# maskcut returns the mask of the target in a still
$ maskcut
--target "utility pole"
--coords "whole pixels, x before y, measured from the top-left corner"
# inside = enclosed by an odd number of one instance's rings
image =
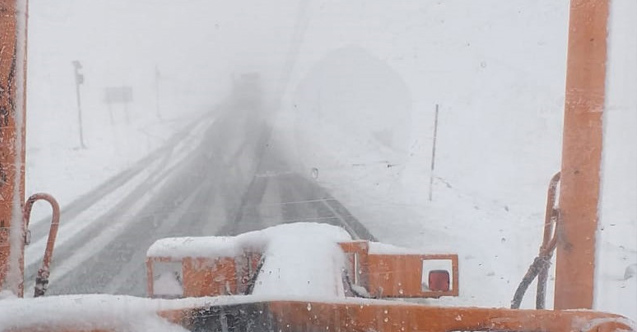
[[[156,108],[157,116],[159,120],[162,120],[162,118],[160,110],[160,101],[159,103],[160,95],[160,81],[161,75],[157,65],[155,67],[155,80],[156,100]]]
[[[76,89],[76,93],[78,112],[78,121],[79,135],[80,145],[82,149],[86,148],[84,141],[83,135],[82,112],[81,107],[80,90],[80,86],[84,81],[84,76],[80,72],[82,67],[79,61],[76,60],[72,62],[74,67],[75,77]]]
[[[434,175],[435,159],[436,153],[437,131],[438,125],[439,105],[437,104],[436,103],[435,110],[434,130],[433,133],[432,154],[431,161],[430,177],[429,190],[429,201],[432,201],[433,195],[433,185]]]

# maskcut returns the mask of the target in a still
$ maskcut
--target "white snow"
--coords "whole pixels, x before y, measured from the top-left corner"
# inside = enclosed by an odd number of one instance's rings
[[[201,42],[209,37],[208,22],[194,18],[206,14],[195,4],[182,4],[176,12],[170,2],[156,3],[154,7],[139,1],[96,1],[86,2],[64,1],[53,3],[47,1],[35,0],[29,2],[27,105],[27,152],[26,177],[27,193],[48,192],[55,196],[63,208],[75,199],[127,168],[159,147],[193,120],[197,114],[212,110],[226,94],[225,88],[231,77],[216,74],[207,56],[184,58],[186,54],[199,51],[208,54],[214,51],[210,42]],[[84,141],[86,149],[80,148],[78,119],[73,68],[71,64],[75,59],[81,62],[84,82],[80,87]],[[127,105],[114,104],[110,109],[104,101],[105,87],[131,86],[133,90],[133,102]],[[48,210],[35,206],[32,221],[37,221],[49,214]],[[156,68],[160,69],[159,91],[156,91]],[[155,39],[139,39],[152,34]]]
[[[341,275],[344,264],[344,255],[337,242],[352,240],[350,235],[341,228],[325,224],[313,223],[294,223],[275,226],[258,231],[241,234],[235,237],[199,237],[167,238],[156,241],[147,252],[147,257],[170,257],[178,260],[184,257],[236,257],[247,251],[255,251],[262,252],[265,259],[255,284],[254,295],[300,296],[333,296],[344,297]]]
[[[637,276],[637,262],[636,264],[632,264],[626,267],[624,274],[624,280],[626,280]]]
[[[568,11],[568,0],[403,1],[389,5],[381,2],[317,0],[308,2],[300,24],[303,38],[298,46],[298,57],[291,72],[284,74],[286,90],[273,141],[284,148],[296,171],[316,178],[382,241],[424,252],[457,252],[460,257],[461,297],[436,301],[441,304],[508,307],[515,288],[535,256],[541,240],[546,185],[560,164]],[[30,11],[28,85],[27,192],[47,191],[56,194],[63,206],[148,153],[186,123],[191,114],[207,109],[225,95],[231,67],[248,64],[271,73],[279,73],[295,25],[297,1],[281,0],[266,4],[191,2],[174,5],[174,1],[59,1],[55,3],[31,0]],[[637,202],[636,104],[637,75],[636,4],[634,0],[614,0],[611,15],[608,86],[596,295],[595,309],[619,313],[637,321],[637,278],[622,278],[627,268],[637,261]],[[131,105],[131,123],[125,123],[122,106],[115,109],[116,121],[110,126],[107,107],[100,101],[103,86],[135,85],[135,104]],[[83,60],[86,82],[82,89],[88,150],[78,149],[74,87],[70,60]],[[163,120],[156,117],[153,75],[156,64],[162,73],[161,88]],[[434,105],[440,105],[435,171],[430,174]],[[430,175],[434,177],[433,200],[428,200]],[[302,261],[286,251],[281,260]],[[154,249],[170,250],[173,239]],[[300,244],[289,238],[284,243],[287,249]],[[272,44],[277,52],[257,52]],[[214,250],[236,250],[221,243]],[[194,241],[193,251],[205,245]],[[530,308],[533,301],[524,301],[523,307]],[[113,44],[118,44],[118,52],[110,52]],[[382,252],[392,248],[373,246]],[[160,33],[165,39],[148,37]],[[286,281],[294,276],[278,275]],[[27,307],[24,301],[15,310]]]
[[[47,298],[27,299],[6,299],[0,301],[0,331],[8,331],[26,328],[41,330],[46,330],[52,327],[65,327],[72,330],[109,330],[126,332],[141,331],[158,331],[167,332],[188,331],[180,326],[169,323],[158,316],[156,312],[162,309],[161,301],[122,296],[94,295],[78,295],[74,296],[59,296]]]
[[[369,254],[391,254],[395,255],[400,254],[422,254],[422,252],[412,248],[405,248],[389,244],[382,243],[378,242],[369,242]]]
[[[165,272],[160,275],[153,283],[153,291],[154,295],[161,296],[179,296],[183,295],[183,288],[181,284],[177,278],[175,273]]]
[[[275,242],[286,243],[290,249],[295,240],[293,235],[304,238],[310,235],[321,238],[325,241],[336,243],[340,241],[346,241],[351,240],[350,235],[343,229],[326,224],[301,222],[295,223],[278,225],[261,230],[240,234],[236,236],[214,236],[192,237],[164,238],[154,242],[147,251],[147,257],[172,257],[178,259],[186,257],[231,257],[240,255],[247,250],[265,251],[268,246]]]
[[[324,224],[302,223],[296,223],[269,228],[270,241],[264,254],[265,261],[255,283],[254,294],[265,296],[301,296],[344,297],[344,288],[342,282],[342,272],[345,266],[344,255],[337,242],[352,240],[349,234],[341,228]]]
[[[516,287],[535,256],[541,240],[545,194],[549,179],[560,167],[560,143],[564,88],[567,15],[568,1],[497,1],[475,2],[403,2],[389,10],[380,4],[361,1],[342,3],[323,1],[316,3],[301,52],[305,57],[292,77],[292,83],[280,118],[277,143],[287,147],[290,157],[302,174],[309,174],[312,168],[318,169],[317,182],[326,187],[383,242],[424,251],[459,253],[460,259],[461,295],[453,304],[508,307]],[[436,163],[434,174],[433,201],[428,200],[434,110],[436,103],[440,105]],[[359,93],[360,86],[376,93]],[[345,67],[349,75],[341,75]]]
[[[147,257],[172,257],[176,259],[180,259],[186,257],[232,257],[241,254],[242,251],[239,243],[235,237],[211,236],[209,237],[195,237],[163,238],[153,243],[147,251]]]
[[[569,1],[447,1],[443,2],[407,1],[390,7],[362,0],[349,2],[315,1],[300,54],[304,55],[291,79],[292,89],[288,90],[278,122],[277,143],[286,147],[291,160],[301,174],[314,174],[317,182],[325,187],[371,230],[381,241],[426,251],[457,252],[460,256],[461,295],[448,304],[507,307],[518,284],[537,252],[541,239],[546,190],[550,177],[559,170],[563,113]],[[635,279],[618,281],[627,265],[637,261],[637,232],[635,140],[635,85],[637,53],[635,49],[635,1],[613,1],[610,34],[608,110],[605,117],[606,134],[605,143],[600,246],[596,309],[617,312],[637,320]],[[440,105],[435,170],[430,172],[435,104]],[[434,178],[432,201],[428,199],[430,175]],[[523,308],[532,308],[532,293],[523,301]]]

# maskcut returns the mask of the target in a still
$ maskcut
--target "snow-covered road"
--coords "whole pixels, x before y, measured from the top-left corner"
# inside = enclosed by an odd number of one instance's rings
[[[291,171],[284,156],[275,148],[265,144],[268,131],[267,123],[258,121],[261,108],[241,108],[228,101],[215,112],[200,118],[175,135],[156,151],[69,205],[62,214],[62,223],[55,251],[49,290],[49,294],[105,293],[144,296],[146,288],[145,257],[147,248],[159,238],[179,236],[234,235],[279,224],[300,221],[324,222],[344,227],[356,238],[375,239],[345,208],[314,181]],[[43,219],[33,223],[32,244],[27,247],[27,280],[34,280],[46,240],[48,223]],[[237,116],[239,112],[245,112],[245,117]]]

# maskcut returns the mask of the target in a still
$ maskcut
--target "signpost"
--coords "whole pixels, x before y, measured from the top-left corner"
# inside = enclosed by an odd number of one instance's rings
[[[105,101],[108,105],[110,118],[112,125],[114,122],[114,118],[112,110],[112,104],[124,104],[124,109],[126,121],[128,123],[130,122],[130,118],[128,110],[128,103],[133,102],[133,91],[132,87],[128,86],[121,86],[119,87],[109,87],[105,88]]]
[[[79,135],[80,145],[82,149],[86,148],[83,137],[83,132],[82,115],[81,104],[80,91],[79,87],[84,81],[84,76],[79,72],[82,68],[81,63],[76,60],[72,62],[74,68],[75,76],[76,90],[76,94],[78,110],[78,119]]]

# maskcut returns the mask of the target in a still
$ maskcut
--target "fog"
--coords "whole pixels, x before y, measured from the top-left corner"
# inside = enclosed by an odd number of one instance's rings
[[[177,5],[168,1],[123,1],[64,1],[60,2],[34,1],[30,2],[29,59],[30,87],[34,94],[29,100],[32,108],[55,110],[56,116],[68,116],[69,120],[74,119],[75,107],[73,76],[71,62],[75,60],[80,61],[85,79],[81,92],[83,105],[89,115],[107,111],[103,96],[105,87],[128,86],[133,88],[135,101],[133,106],[137,112],[155,111],[156,106],[156,80],[159,80],[159,107],[168,118],[188,112],[199,111],[209,108],[228,94],[233,77],[245,72],[258,72],[267,80],[274,82],[280,80],[284,61],[290,48],[289,41],[294,30],[296,6],[292,1],[264,4],[255,1],[223,3],[212,1],[186,1]]]

